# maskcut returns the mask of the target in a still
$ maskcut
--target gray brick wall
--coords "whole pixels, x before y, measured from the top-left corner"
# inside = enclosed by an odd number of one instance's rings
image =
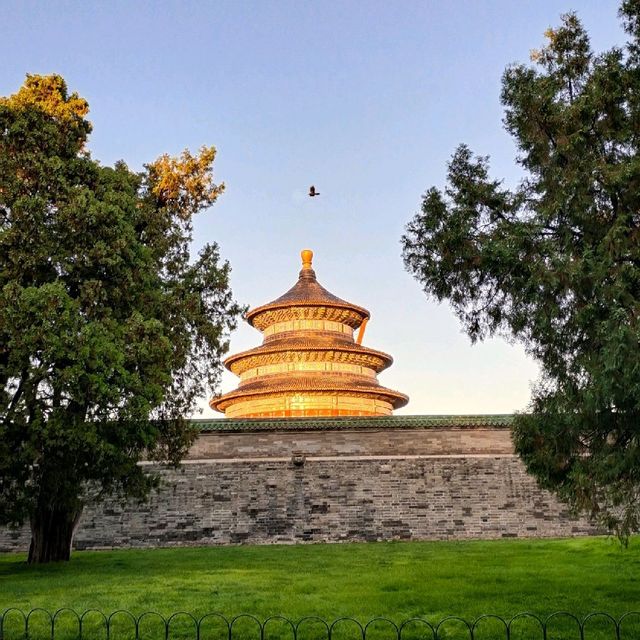
[[[473,427],[433,427],[422,429],[371,429],[335,431],[274,431],[238,433],[218,432],[202,434],[190,449],[188,459],[264,458],[287,457],[298,453],[309,456],[323,456],[417,455],[493,453],[497,454],[514,453],[509,428]]]
[[[587,521],[572,519],[564,508],[548,493],[539,489],[516,456],[508,453],[469,454],[334,456],[298,458],[223,458],[187,461],[178,471],[159,467],[165,486],[144,505],[111,503],[85,509],[74,543],[77,549],[244,543],[282,543],[359,540],[419,540],[567,536],[597,533]],[[28,541],[27,533],[0,530],[0,551],[25,549]]]

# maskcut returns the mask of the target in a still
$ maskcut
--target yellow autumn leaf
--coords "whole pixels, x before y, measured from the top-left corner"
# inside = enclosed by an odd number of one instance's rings
[[[213,203],[224,189],[224,184],[215,184],[212,169],[216,153],[215,146],[203,146],[195,156],[186,148],[179,157],[174,157],[164,154],[155,161],[147,166],[151,191],[156,197],[167,204],[176,203],[183,212],[186,218],[199,208]]]
[[[89,106],[86,100],[82,98],[76,93],[67,96],[67,87],[63,78],[55,74],[43,76],[27,74],[25,82],[18,92],[10,96],[0,98],[0,104],[15,108],[23,108],[35,106],[56,119],[63,121],[69,121],[86,116],[89,110]]]

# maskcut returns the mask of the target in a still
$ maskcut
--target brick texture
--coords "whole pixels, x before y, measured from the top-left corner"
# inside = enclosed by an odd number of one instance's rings
[[[189,452],[188,459],[224,459],[242,457],[286,457],[299,453],[309,456],[339,456],[404,455],[467,454],[490,453],[499,454],[514,453],[509,428],[449,428],[395,429],[299,432],[289,431],[278,431],[258,433],[210,433],[202,434]]]
[[[113,502],[86,508],[74,541],[76,549],[250,543],[283,543],[360,540],[421,540],[534,537],[586,535],[598,532],[584,519],[572,519],[564,506],[547,492],[539,489],[512,450],[508,428],[454,429],[442,429],[354,432],[212,434],[202,435],[179,470],[147,465],[162,475],[163,487],[144,505]],[[0,529],[0,551],[25,550],[28,543],[28,531]]]

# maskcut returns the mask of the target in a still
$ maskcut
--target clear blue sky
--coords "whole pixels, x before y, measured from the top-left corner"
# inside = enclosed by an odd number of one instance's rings
[[[372,314],[364,344],[393,354],[396,363],[380,376],[381,383],[409,394],[411,401],[402,413],[500,413],[525,408],[538,370],[519,348],[497,339],[472,347],[449,308],[427,300],[416,282],[403,270],[399,240],[405,224],[419,207],[421,194],[431,185],[443,185],[447,160],[458,143],[466,142],[478,153],[491,155],[494,174],[512,182],[518,179],[513,144],[501,127],[500,77],[507,63],[528,60],[530,49],[541,46],[545,28],[558,24],[560,13],[574,9],[584,21],[596,50],[624,42],[615,2],[563,0],[373,1],[174,2],[4,1],[0,5],[0,96],[16,92],[26,73],[62,73],[70,88],[89,100],[94,131],[89,146],[94,157],[106,165],[123,158],[135,170],[162,153],[213,144],[218,148],[217,176],[228,188],[217,204],[196,222],[195,245],[215,240],[233,267],[232,285],[238,300],[255,307],[282,294],[297,279],[300,249],[312,248],[318,280],[333,293],[368,308]],[[247,326],[232,335],[231,352],[258,345],[261,335]],[[313,200],[304,195],[313,182],[322,196]],[[230,373],[223,379],[223,391],[236,386]]]

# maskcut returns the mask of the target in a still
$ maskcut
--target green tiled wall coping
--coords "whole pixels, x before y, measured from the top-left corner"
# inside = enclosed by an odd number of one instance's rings
[[[397,429],[458,428],[498,428],[509,429],[513,421],[513,414],[499,414],[495,415],[406,415],[371,417],[353,417],[347,416],[331,417],[231,419],[227,418],[217,419],[192,419],[191,423],[203,433],[226,432],[294,431],[343,430],[372,430],[392,428]]]

